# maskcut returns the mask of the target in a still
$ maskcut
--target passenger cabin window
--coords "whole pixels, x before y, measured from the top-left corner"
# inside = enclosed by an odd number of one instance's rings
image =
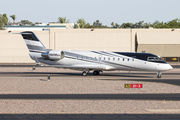
[[[113,61],[115,61],[115,58],[113,58]]]
[[[81,56],[79,56],[78,59],[81,59]]]
[[[104,62],[106,60],[105,56],[104,58]]]
[[[134,59],[131,60],[134,61]]]
[[[124,57],[123,60],[124,62]]]
[[[129,61],[129,59],[126,60]]]
[[[110,60],[110,58],[107,59]]]
[[[118,61],[120,61],[120,58],[118,58]]]

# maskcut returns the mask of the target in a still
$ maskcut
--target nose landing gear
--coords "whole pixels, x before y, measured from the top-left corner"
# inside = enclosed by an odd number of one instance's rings
[[[104,71],[100,70],[95,70],[93,73],[93,75],[99,75],[101,71],[102,72]],[[87,76],[89,74],[89,70],[86,70],[82,72],[83,77],[84,76]]]
[[[161,73],[162,72],[158,71],[157,76],[157,78],[161,78]]]
[[[83,76],[87,76],[89,74],[89,70],[85,70],[87,71],[83,71],[82,74]]]

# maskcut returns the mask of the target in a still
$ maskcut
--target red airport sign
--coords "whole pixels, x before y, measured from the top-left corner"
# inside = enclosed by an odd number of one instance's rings
[[[131,88],[142,88],[142,84],[131,84]]]
[[[127,88],[142,88],[142,84],[124,84],[124,87]]]

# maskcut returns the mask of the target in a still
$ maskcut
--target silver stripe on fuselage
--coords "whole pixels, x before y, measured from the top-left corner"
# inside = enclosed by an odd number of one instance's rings
[[[99,61],[91,61],[93,60],[89,61],[91,60],[82,59],[78,59],[76,60],[84,61],[88,62],[95,63],[106,65],[112,66],[113,67],[117,67],[117,66],[121,67],[125,67],[128,68],[126,67],[131,68],[137,70],[142,70],[142,69],[135,67],[133,67],[125,65],[115,63],[107,61],[102,60],[101,62]],[[69,56],[65,57],[71,59],[75,59]],[[106,63],[107,64],[105,64],[105,63]]]
[[[38,46],[30,45],[27,44],[28,49],[35,50],[43,50],[41,51],[45,50],[47,50],[43,47]]]
[[[65,53],[65,55],[67,55],[75,57],[80,57],[78,56],[83,57],[88,57],[90,56],[86,56],[75,53],[71,53],[71,52],[64,51]]]
[[[137,68],[137,67],[127,66],[127,65],[120,64],[119,63],[117,64],[117,63],[109,62],[109,61],[104,61],[104,60],[99,61],[98,59],[96,62],[95,60],[87,60],[87,59],[77,59],[77,60],[86,61],[86,62],[92,62],[92,63],[104,64],[104,63],[109,64],[111,66],[113,65],[113,68],[114,66],[117,67],[117,65],[120,67],[120,66],[123,66],[124,67],[132,68],[137,70],[142,70],[143,69]],[[77,57],[77,56],[81,56],[82,57],[82,55],[79,54],[76,54],[76,56],[70,56],[70,54],[68,54],[68,57],[69,59],[72,59],[71,57]],[[89,58],[92,58],[88,56],[84,56]],[[70,53],[69,51],[68,53]],[[98,54],[97,52],[96,54]],[[74,54],[74,53],[71,53]],[[73,58],[73,59],[75,59]],[[66,52],[65,52],[66,53]]]
[[[36,41],[24,39],[25,43],[29,45],[39,46],[44,47],[39,41]]]

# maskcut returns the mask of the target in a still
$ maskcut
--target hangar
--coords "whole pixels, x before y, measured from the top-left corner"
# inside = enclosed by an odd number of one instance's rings
[[[175,29],[152,29],[148,30],[136,30],[135,39],[135,41],[137,45],[137,52],[143,52],[152,53],[162,57],[163,59],[169,63],[173,64],[179,64],[180,60],[180,31],[179,29],[173,30]]]
[[[64,29],[50,28],[50,29],[46,31],[40,30],[33,31],[46,47],[47,49],[62,50],[81,50],[90,51],[94,50],[99,51],[108,51],[129,52],[141,52],[152,53],[157,55],[163,57],[163,59],[172,64],[179,64],[180,58],[180,30],[178,29],[120,29]],[[7,30],[1,30],[0,33],[0,63],[34,63],[29,56],[28,48],[27,49],[23,39],[22,39],[21,35],[17,34],[10,34],[13,33],[18,33],[23,31],[11,31],[11,33]]]

